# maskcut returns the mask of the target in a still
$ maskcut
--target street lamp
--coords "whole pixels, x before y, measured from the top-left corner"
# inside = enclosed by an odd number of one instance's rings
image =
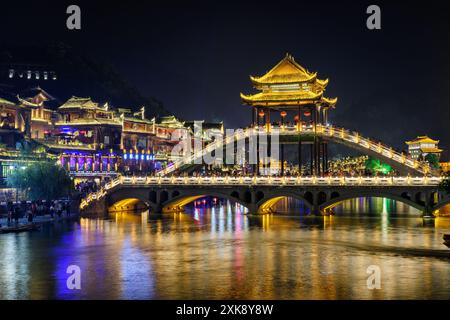
[[[286,111],[281,111],[280,113],[281,119],[281,123],[283,127],[284,124],[284,118],[286,117],[287,113]]]

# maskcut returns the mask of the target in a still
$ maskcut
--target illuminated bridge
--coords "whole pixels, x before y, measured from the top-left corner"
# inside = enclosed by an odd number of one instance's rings
[[[286,54],[284,58],[264,75],[249,77],[258,94],[240,94],[243,103],[251,113],[252,122],[249,128],[237,130],[232,134],[217,138],[202,149],[188,152],[178,160],[157,173],[157,177],[138,177],[130,178],[120,177],[108,184],[100,191],[87,196],[80,204],[81,209],[87,212],[136,208],[137,204],[154,212],[173,212],[182,211],[185,205],[201,197],[211,196],[230,200],[246,206],[250,213],[272,213],[274,206],[281,198],[288,197],[302,200],[313,214],[329,214],[333,206],[344,200],[360,197],[383,197],[402,202],[419,209],[426,215],[430,215],[449,202],[449,198],[437,189],[440,182],[439,172],[431,168],[427,162],[419,161],[380,142],[363,136],[357,132],[330,125],[327,114],[336,107],[337,98],[326,98],[324,93],[329,81],[325,79],[319,79],[316,72],[310,72],[302,66],[290,55]],[[391,166],[401,177],[325,177],[328,173],[328,146],[330,142],[342,145],[378,159]],[[257,161],[247,161],[253,165],[252,177],[182,177],[190,170],[203,164],[203,160],[224,150],[233,150],[233,157],[237,157],[238,150],[249,158],[256,153]],[[260,170],[260,147],[270,150],[269,146],[278,139],[280,155],[263,154],[263,167],[274,157],[280,160],[280,177],[262,176]],[[297,144],[298,177],[284,176],[284,144]],[[304,157],[302,153],[304,148],[308,150],[310,170],[303,170]],[[257,152],[253,152],[256,138]]]
[[[425,175],[423,174],[437,175],[438,173],[432,170],[427,162],[420,162],[411,158],[405,154],[394,150],[394,149],[380,142],[372,140],[363,136],[357,132],[329,125],[322,125],[318,124],[314,126],[283,126],[276,128],[270,125],[268,126],[253,128],[248,128],[241,130],[236,130],[233,135],[227,136],[223,139],[212,142],[200,151],[193,154],[187,157],[182,158],[166,168],[157,173],[163,176],[181,171],[188,166],[198,162],[199,159],[219,148],[224,148],[227,144],[231,144],[243,139],[248,141],[251,135],[257,135],[261,133],[273,133],[276,129],[280,137],[287,136],[301,137],[305,138],[313,136],[318,136],[327,141],[331,141],[351,148],[368,155],[381,159],[386,163],[390,165],[402,175]]]
[[[436,214],[437,210],[443,206],[450,203],[450,198],[438,191],[438,186],[442,178],[431,177],[255,177],[126,177],[122,176],[109,183],[100,191],[90,194],[82,201],[80,206],[81,210],[87,213],[124,210],[147,209],[154,213],[183,212],[184,206],[199,198],[210,196],[229,200],[240,204],[246,207],[250,214],[259,214],[272,213],[274,205],[283,198],[288,197],[303,201],[313,214],[330,214],[333,207],[344,200],[360,197],[384,197],[405,203],[422,211],[424,215]]]

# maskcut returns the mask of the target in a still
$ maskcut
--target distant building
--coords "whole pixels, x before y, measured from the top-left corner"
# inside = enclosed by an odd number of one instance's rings
[[[440,162],[440,165],[442,172],[450,172],[450,162]]]
[[[434,140],[426,136],[419,136],[413,140],[404,142],[408,145],[408,151],[413,159],[423,159],[429,154],[435,154],[439,158],[442,151],[438,146],[439,140]]]
[[[5,185],[8,174],[17,167],[22,167],[31,161],[37,161],[41,154],[46,155],[58,160],[74,179],[75,183],[89,179],[100,181],[107,177],[113,177],[120,173],[152,173],[179,159],[182,154],[172,154],[173,148],[187,138],[192,138],[192,146],[196,139],[201,139],[204,144],[211,142],[216,135],[223,134],[223,123],[206,123],[202,121],[202,131],[197,133],[199,137],[194,137],[194,122],[182,122],[174,116],[168,116],[157,119],[146,119],[144,106],[137,113],[127,108],[112,108],[106,103],[100,104],[88,98],[74,96],[62,103],[38,86],[26,90],[17,95],[6,92],[0,99],[0,185]],[[21,153],[23,149],[32,150],[31,159],[22,159]]]
[[[57,80],[57,73],[53,70],[49,70],[48,66],[41,65],[25,64],[12,64],[6,69],[7,78],[13,80],[18,80],[41,81],[53,81]],[[1,75],[5,74],[3,71]]]
[[[0,97],[0,197],[2,202],[3,189],[6,185],[8,176],[17,168],[26,166],[28,163],[39,160],[42,155],[33,152],[34,144],[30,138],[31,118],[32,108],[26,105],[23,105],[14,101]],[[20,153],[23,151],[28,151],[25,153]]]
[[[56,99],[38,86],[27,91],[21,94],[17,95],[19,106],[28,107],[31,111],[31,129],[30,127],[31,138],[36,139],[44,139],[46,135],[50,132],[53,126],[53,122],[57,119],[57,114],[55,108]]]

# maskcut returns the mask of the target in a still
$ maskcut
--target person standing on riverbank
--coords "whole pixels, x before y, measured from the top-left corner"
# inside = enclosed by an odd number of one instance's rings
[[[13,217],[13,204],[10,200],[7,205],[7,224],[10,225],[12,221]]]
[[[67,216],[70,217],[71,213],[71,202],[67,202],[66,205],[67,212]]]
[[[33,216],[32,207],[30,208],[28,208],[27,213],[27,218],[29,223],[32,223],[33,221]]]
[[[50,215],[52,219],[54,218],[54,214],[55,210],[53,203],[50,203],[50,207],[49,209]]]
[[[17,203],[14,207],[14,216],[15,224],[17,225],[19,223],[19,219],[21,214],[21,210],[19,205]]]
[[[55,201],[55,210],[58,217],[59,218],[61,218],[62,214],[62,205],[60,201]]]

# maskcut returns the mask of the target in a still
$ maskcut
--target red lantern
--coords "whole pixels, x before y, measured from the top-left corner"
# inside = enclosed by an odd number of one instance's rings
[[[282,118],[286,117],[287,113],[286,111],[282,111],[281,110],[280,115]]]
[[[264,117],[265,114],[264,111],[261,111],[258,113],[259,117],[262,117],[260,118]]]
[[[297,114],[294,118],[294,121],[297,122],[298,122],[299,118],[299,117]]]
[[[309,111],[305,111],[304,114],[304,116],[309,117],[311,114],[311,112]]]

